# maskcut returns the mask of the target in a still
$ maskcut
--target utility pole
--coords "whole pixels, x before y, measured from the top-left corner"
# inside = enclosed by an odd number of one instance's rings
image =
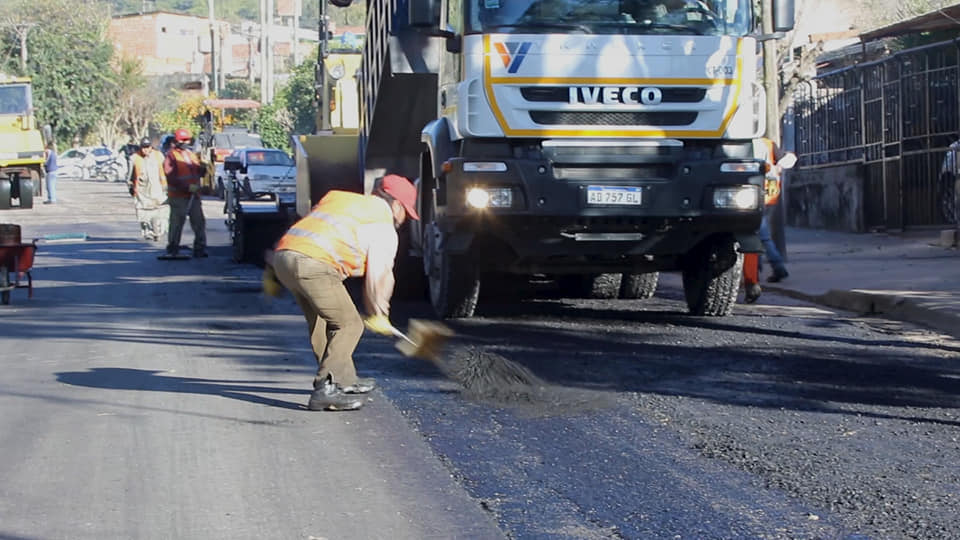
[[[767,39],[763,44],[764,87],[767,99],[766,110],[766,137],[775,142],[778,146],[782,143],[781,134],[781,117],[779,108],[780,92],[780,81],[778,59],[778,41],[774,39]],[[785,259],[787,258],[786,243],[784,231],[785,225],[785,215],[784,202],[786,198],[786,185],[787,173],[781,173],[781,195],[777,204],[768,210],[768,222],[772,240]],[[773,0],[762,0],[762,33],[770,37],[774,32]]]
[[[317,65],[315,69],[317,87],[315,92],[317,100],[317,132],[331,131],[330,112],[330,99],[327,78],[326,61],[329,55],[328,42],[329,29],[327,11],[327,0],[319,0],[319,45]]]
[[[780,145],[780,141],[779,80],[779,69],[777,56],[778,50],[777,39],[767,39],[763,44],[764,74],[764,84],[767,101],[766,111],[767,115],[766,128],[766,136]],[[762,33],[770,37],[774,32],[773,7],[773,0],[762,0]]]
[[[268,77],[267,84],[269,100],[272,102],[275,96],[275,68],[274,45],[274,38],[273,34],[274,24],[275,4],[274,0],[267,0],[267,65]]]
[[[299,37],[298,33],[299,29],[299,19],[302,8],[302,0],[295,0],[294,5],[292,36],[292,51],[294,66],[298,66],[301,61],[299,51]]]
[[[261,101],[264,104],[269,104],[267,82],[268,75],[267,70],[267,33],[266,0],[260,0],[260,31],[259,42],[260,52],[259,56],[260,62],[260,79]]]
[[[217,52],[219,51],[219,45],[217,42],[217,34],[215,18],[214,0],[207,0],[208,6],[208,20],[210,28],[210,40],[211,78],[213,93],[219,95],[220,89],[218,70]]]

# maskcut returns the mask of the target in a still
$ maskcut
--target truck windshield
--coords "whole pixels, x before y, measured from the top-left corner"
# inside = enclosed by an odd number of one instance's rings
[[[466,33],[553,33],[646,34],[743,35],[751,31],[752,23],[751,0],[465,0],[465,21]]]
[[[17,84],[13,85],[6,85],[0,86],[0,113],[5,115],[14,114],[20,115],[28,113],[30,106],[30,102],[29,87],[24,84]]]

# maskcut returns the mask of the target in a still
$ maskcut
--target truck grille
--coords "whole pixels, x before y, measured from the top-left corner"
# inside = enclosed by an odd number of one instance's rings
[[[549,87],[537,86],[535,87],[525,87],[521,88],[521,94],[524,99],[530,102],[569,103],[569,87]],[[702,88],[661,88],[662,96],[662,103],[698,103],[704,100],[706,93],[706,89]]]
[[[631,165],[622,167],[600,166],[582,166],[565,164],[554,166],[553,170],[555,178],[562,180],[587,181],[596,180],[613,180],[632,181],[641,179],[662,178],[670,178],[673,174],[673,166],[668,164]]]
[[[530,117],[536,123],[542,125],[590,125],[613,126],[686,126],[693,124],[699,115],[695,112],[612,112],[608,111],[586,112],[551,111],[530,111]]]

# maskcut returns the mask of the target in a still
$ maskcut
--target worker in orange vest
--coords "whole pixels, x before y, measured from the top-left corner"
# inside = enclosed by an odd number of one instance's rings
[[[763,245],[768,261],[772,268],[772,274],[767,281],[776,283],[789,276],[782,256],[771,238],[766,209],[776,205],[779,201],[782,188],[782,170],[793,168],[798,158],[791,152],[783,152],[775,142],[768,138],[764,137],[754,140],[754,155],[759,159],[766,160],[768,166],[765,178],[764,191],[765,209],[758,235]],[[754,303],[760,297],[762,290],[759,284],[760,264],[760,256],[756,253],[746,253],[744,257],[744,265],[743,269],[745,293],[745,302]]]
[[[274,251],[266,254],[267,266],[264,276],[264,291],[275,297],[281,290],[280,285],[291,292],[305,316],[318,368],[314,381],[314,389],[307,406],[309,410],[353,410],[362,407],[363,399],[359,396],[375,388],[375,380],[357,376],[352,356],[363,332],[364,324],[377,333],[390,335],[393,328],[388,318],[394,283],[393,268],[399,241],[397,230],[407,218],[420,220],[416,210],[416,187],[406,178],[392,174],[376,180],[371,195],[334,190],[327,193],[306,217],[294,224],[278,242]],[[368,317],[363,320],[342,282],[349,277],[365,277],[363,300]]]
[[[191,131],[181,128],[174,132],[174,146],[167,151],[163,166],[168,188],[167,193],[170,212],[167,252],[160,258],[169,258],[178,256],[183,226],[188,216],[194,234],[193,257],[207,257],[206,247],[205,222],[200,197],[201,181],[207,169],[195,153],[187,147],[192,138]]]

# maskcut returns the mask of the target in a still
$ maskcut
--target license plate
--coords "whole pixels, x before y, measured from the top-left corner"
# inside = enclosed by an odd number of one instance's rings
[[[638,187],[593,186],[588,186],[587,191],[587,203],[593,205],[641,205],[642,201],[641,195],[642,189]]]

